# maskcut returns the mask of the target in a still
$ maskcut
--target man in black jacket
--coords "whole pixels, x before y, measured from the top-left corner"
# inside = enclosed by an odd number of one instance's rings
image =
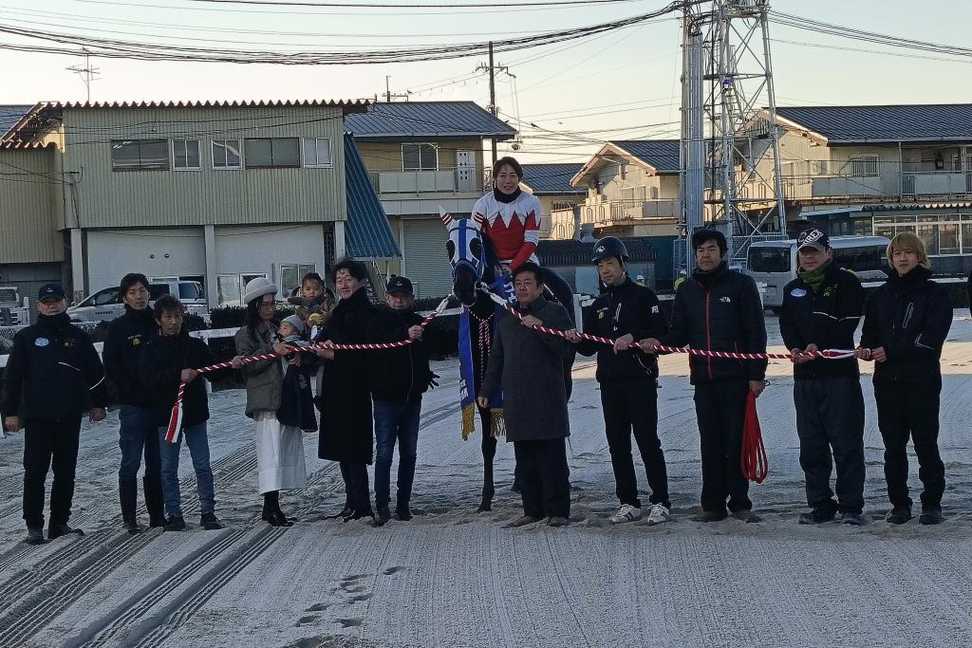
[[[920,467],[919,477],[923,484],[921,524],[939,524],[942,520],[941,500],[945,489],[945,471],[938,446],[940,394],[942,386],[940,355],[951,325],[953,312],[947,291],[931,279],[932,273],[923,242],[912,232],[895,235],[888,247],[887,256],[892,268],[888,281],[872,293],[867,301],[859,357],[876,362],[873,380],[879,427],[885,445],[884,468],[892,508],[886,519],[893,524],[903,524],[912,518],[912,501],[909,495],[907,446],[909,437],[913,443]]]
[[[138,533],[140,529],[136,517],[137,495],[137,477],[144,451],[145,469],[143,480],[145,504],[152,528],[164,525],[158,432],[151,408],[152,396],[139,378],[139,356],[143,348],[157,334],[157,326],[149,306],[148,278],[138,273],[125,274],[120,283],[119,294],[125,305],[125,314],[110,323],[103,353],[106,374],[114,389],[119,407],[119,444],[121,451],[121,461],[119,471],[119,495],[124,526],[131,533]]]
[[[614,237],[604,237],[595,244],[592,261],[597,267],[602,286],[601,294],[592,304],[591,317],[584,327],[584,333],[615,339],[614,349],[590,342],[579,342],[577,349],[583,355],[597,354],[597,371],[606,433],[620,507],[610,519],[615,524],[638,520],[641,516],[641,504],[637,492],[637,481],[631,453],[632,430],[644,463],[651,494],[648,524],[664,523],[670,519],[670,506],[665,459],[657,431],[657,356],[644,352],[634,344],[636,340],[662,337],[668,329],[653,291],[632,281],[624,268],[629,255],[622,241]]]
[[[751,523],[760,519],[752,513],[752,504],[748,496],[748,484],[741,471],[741,451],[746,402],[750,392],[758,397],[764,387],[767,360],[743,360],[711,358],[692,355],[689,360],[692,383],[695,387],[695,404],[701,439],[702,476],[701,521],[709,523],[727,518],[726,505],[734,517]],[[696,270],[679,288],[674,302],[670,332],[659,339],[649,338],[640,342],[644,351],[655,352],[659,344],[705,350],[756,353],[766,353],[766,330],[760,298],[752,278],[728,268],[724,259],[727,249],[726,239],[720,231],[704,229],[693,233],[692,244],[696,251]]]
[[[822,349],[853,349],[854,333],[863,314],[864,292],[860,282],[853,272],[836,265],[827,234],[812,227],[800,233],[798,240],[798,277],[785,286],[780,317],[780,329],[785,344],[795,356],[794,379],[794,396],[801,465],[805,473],[807,501],[812,510],[799,516],[800,524],[828,523],[840,511],[843,523],[858,525],[863,523],[865,469],[863,440],[864,424],[864,406],[856,357],[837,360],[817,358],[807,355]],[[836,502],[830,484],[832,463],[836,463]]]
[[[422,395],[432,384],[434,376],[430,369],[428,353],[423,340],[425,330],[419,325],[422,319],[414,310],[414,296],[412,282],[405,276],[392,276],[386,287],[386,308],[378,308],[368,327],[368,340],[374,342],[392,342],[409,339],[415,342],[403,348],[369,353],[368,360],[376,442],[375,479],[376,523],[383,526],[390,518],[390,470],[396,442],[399,450],[396,517],[404,522],[411,519],[409,504],[414,477]]]
[[[69,322],[63,289],[54,283],[41,287],[38,297],[38,322],[17,332],[5,372],[5,387],[2,410],[6,416],[5,428],[13,433],[25,426],[23,515],[28,528],[27,544],[43,544],[45,479],[50,466],[53,470],[48,539],[82,531],[67,526],[72,506],[82,413],[87,412],[92,423],[105,419],[106,394],[102,364],[88,336]]]

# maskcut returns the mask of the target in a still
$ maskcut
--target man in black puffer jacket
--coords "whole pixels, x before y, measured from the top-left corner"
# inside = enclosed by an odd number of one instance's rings
[[[892,508],[887,517],[888,522],[900,525],[912,517],[908,485],[907,443],[911,437],[920,466],[919,475],[924,487],[921,497],[923,511],[918,522],[934,525],[942,521],[941,500],[945,487],[945,473],[938,446],[940,393],[942,386],[940,355],[952,321],[952,306],[946,290],[930,279],[932,274],[922,241],[910,232],[896,235],[888,247],[888,259],[893,269],[887,282],[873,293],[867,302],[861,341],[861,359],[876,361],[873,381],[878,413],[878,423],[885,445],[885,474]]]
[[[641,516],[641,504],[637,492],[637,481],[631,453],[632,430],[641,454],[651,490],[648,524],[664,523],[670,519],[670,506],[665,459],[657,431],[657,357],[630,346],[638,339],[662,337],[667,331],[667,325],[653,291],[632,281],[625,270],[628,253],[622,241],[614,237],[606,237],[595,243],[592,261],[596,265],[603,290],[592,306],[590,320],[584,324],[584,332],[617,340],[614,348],[590,342],[581,342],[576,349],[583,355],[597,354],[596,378],[599,383],[605,427],[620,507],[610,519],[615,524],[638,520]]]
[[[423,338],[429,333],[420,326],[422,319],[414,310],[414,296],[412,282],[405,276],[393,276],[386,286],[386,307],[376,309],[374,316],[369,323],[367,339],[371,342],[393,342],[409,339],[415,340],[411,345],[397,349],[368,353],[369,380],[373,397],[374,426],[376,442],[375,479],[376,523],[383,526],[390,518],[390,471],[396,440],[399,452],[396,517],[403,522],[412,519],[409,503],[413,484],[422,396],[434,382],[435,376],[430,369],[428,352]]]
[[[15,432],[25,426],[23,515],[28,528],[27,544],[43,544],[45,482],[49,467],[53,469],[48,539],[71,533],[82,533],[68,526],[73,498],[82,414],[87,411],[92,422],[105,418],[106,394],[102,364],[91,341],[85,333],[70,323],[63,289],[54,283],[42,287],[39,293],[37,323],[16,333],[6,369],[2,405],[6,429]]]
[[[753,353],[766,353],[766,332],[761,302],[754,282],[750,277],[728,269],[724,259],[727,249],[725,236],[717,230],[700,230],[693,233],[692,242],[696,252],[696,270],[679,288],[674,302],[670,332],[659,339],[641,340],[643,350],[655,351],[659,344],[708,350]],[[718,521],[727,518],[726,499],[733,516],[746,521],[757,521],[748,494],[748,483],[742,474],[740,463],[745,410],[749,391],[758,397],[764,387],[766,360],[747,361],[690,356],[691,381],[695,388],[695,404],[701,439],[702,479],[702,522]]]
[[[124,526],[132,535],[141,532],[136,518],[137,498],[137,478],[143,454],[145,461],[143,480],[144,497],[150,526],[156,527],[164,525],[159,446],[157,429],[150,409],[151,395],[139,379],[139,357],[143,348],[157,334],[157,326],[149,306],[148,280],[142,273],[128,273],[121,279],[118,293],[125,305],[125,314],[110,323],[103,353],[106,374],[116,393],[119,410],[119,446],[121,450],[121,460],[119,470],[119,495]]]
[[[853,349],[854,333],[863,314],[864,291],[857,277],[834,261],[828,235],[819,229],[811,228],[800,233],[798,241],[799,276],[785,286],[780,317],[780,329],[784,342],[794,355],[794,397],[801,466],[805,472],[807,501],[812,511],[800,515],[799,524],[817,524],[832,521],[839,510],[844,524],[861,525],[863,521],[865,470],[863,437],[864,431],[864,405],[856,358],[835,360],[798,355],[826,349]],[[836,462],[836,502],[830,486],[832,466]]]

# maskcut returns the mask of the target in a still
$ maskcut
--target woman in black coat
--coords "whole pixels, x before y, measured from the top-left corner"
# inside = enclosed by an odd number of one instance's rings
[[[894,237],[888,247],[887,256],[892,269],[888,281],[868,298],[858,357],[876,362],[873,381],[878,414],[878,425],[885,444],[885,474],[892,508],[886,520],[894,524],[903,524],[912,518],[908,484],[907,442],[912,439],[920,467],[919,476],[923,484],[921,524],[936,524],[942,522],[941,501],[945,486],[945,472],[938,445],[940,392],[942,387],[940,355],[952,321],[952,309],[949,297],[944,288],[930,279],[932,274],[923,242],[914,233],[903,233]]]
[[[373,516],[371,504],[367,468],[373,461],[373,426],[371,398],[365,352],[328,349],[328,343],[363,343],[373,309],[367,295],[366,285],[367,271],[360,262],[345,260],[335,265],[333,279],[340,299],[324,329],[316,340],[325,344],[318,356],[326,361],[321,393],[321,414],[318,457],[339,462],[347,493],[345,508],[340,515],[346,520]]]

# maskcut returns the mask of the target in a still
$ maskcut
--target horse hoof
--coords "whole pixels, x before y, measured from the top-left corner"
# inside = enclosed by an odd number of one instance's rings
[[[476,510],[480,513],[484,512],[488,512],[492,510],[491,500],[484,499]]]

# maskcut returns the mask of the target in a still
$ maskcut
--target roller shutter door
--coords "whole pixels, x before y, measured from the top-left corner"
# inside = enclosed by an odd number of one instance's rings
[[[416,296],[420,298],[443,297],[451,292],[451,266],[446,255],[445,243],[447,239],[446,230],[438,218],[433,217],[428,219],[404,220],[404,240],[401,245],[404,256],[404,272],[416,285]]]

